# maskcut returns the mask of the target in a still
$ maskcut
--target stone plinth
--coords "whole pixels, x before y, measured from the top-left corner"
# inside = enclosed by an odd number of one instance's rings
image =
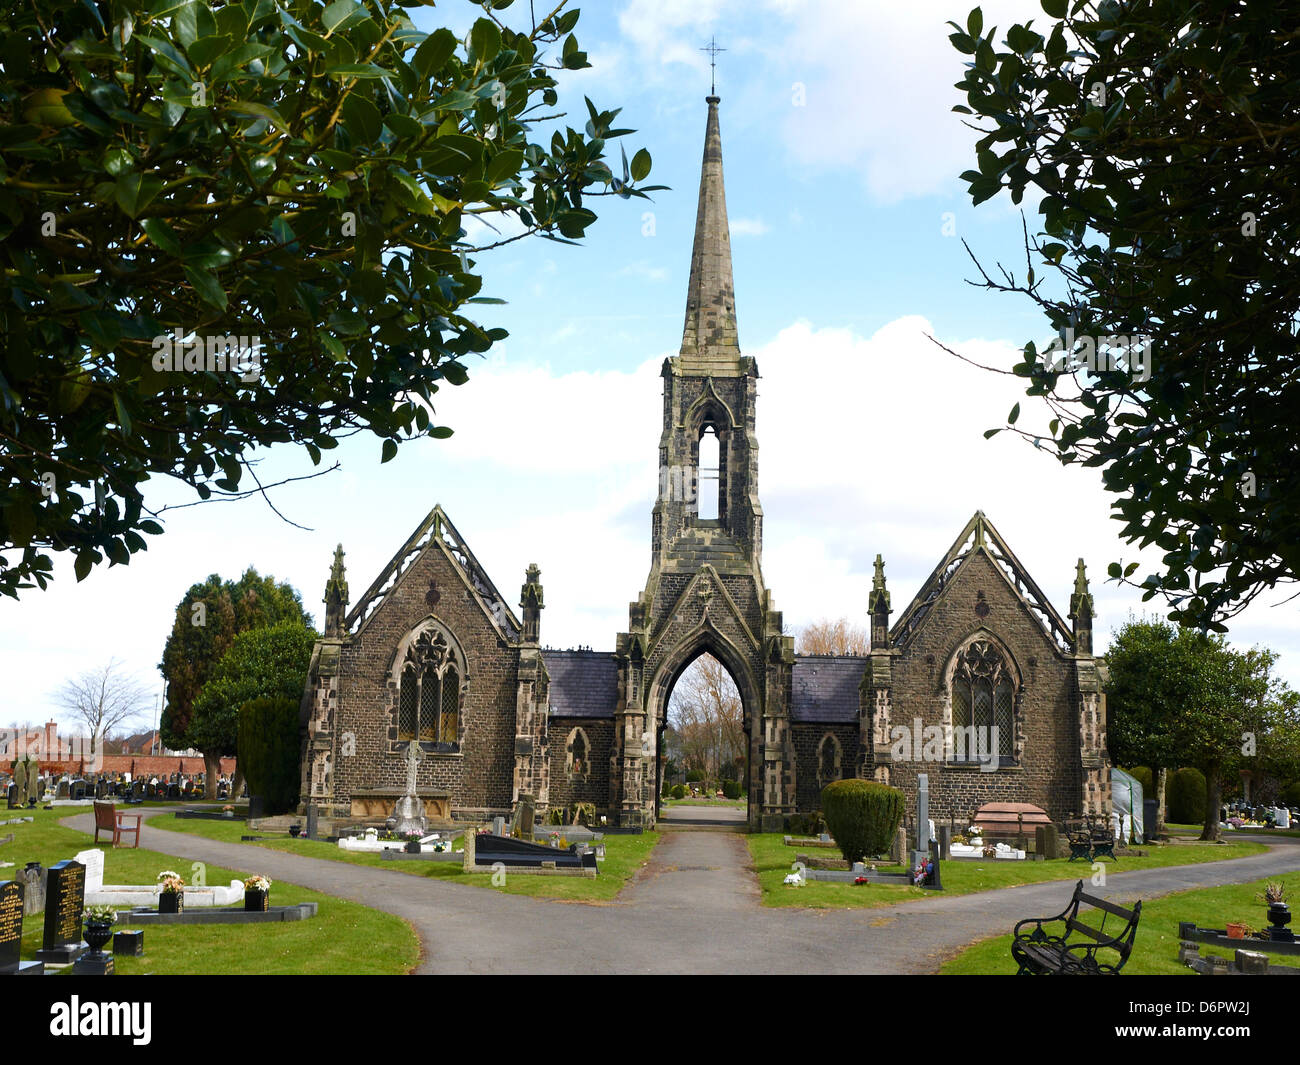
[[[405,789],[400,787],[357,789],[350,797],[350,816],[355,819],[384,821],[392,815],[396,802],[405,797]],[[429,823],[451,824],[450,795],[446,790],[417,789],[416,795],[422,802],[424,815]]]

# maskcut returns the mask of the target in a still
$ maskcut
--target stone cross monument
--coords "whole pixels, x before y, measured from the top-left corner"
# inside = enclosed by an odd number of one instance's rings
[[[417,832],[422,836],[427,833],[427,822],[423,804],[416,794],[418,768],[425,755],[418,741],[412,740],[408,745],[405,757],[407,769],[406,794],[396,802],[394,813],[397,823],[394,830],[398,833]]]

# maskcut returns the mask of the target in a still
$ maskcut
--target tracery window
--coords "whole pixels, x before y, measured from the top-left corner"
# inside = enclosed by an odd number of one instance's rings
[[[818,749],[818,780],[819,786],[824,788],[828,784],[841,779],[841,751],[838,739],[832,733],[826,733]]]
[[[992,642],[976,640],[961,652],[954,666],[951,683],[953,742],[952,758],[958,761],[981,761],[993,754],[1001,762],[1009,762],[1012,757],[1015,723],[1014,709],[1015,685],[1013,676],[1002,654]]]
[[[426,629],[417,636],[407,651],[401,667],[398,713],[398,742],[408,742],[413,739],[454,750],[459,748],[461,680],[452,651],[445,636],[435,629]]]
[[[570,779],[584,780],[588,778],[590,770],[590,745],[585,732],[582,728],[575,728],[569,735],[566,745],[566,751],[567,771]]]

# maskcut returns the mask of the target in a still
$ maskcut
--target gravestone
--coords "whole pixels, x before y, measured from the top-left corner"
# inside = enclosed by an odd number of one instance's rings
[[[1038,825],[1035,830],[1036,844],[1036,852],[1045,860],[1055,859],[1059,857],[1059,828],[1054,824]]]
[[[264,800],[262,796],[258,795],[251,795],[249,798],[249,807],[248,818],[250,822],[255,819],[261,819],[264,815]]]
[[[908,846],[906,829],[900,825],[891,846],[890,859],[893,864],[906,864]]]
[[[35,914],[43,911],[45,907],[45,871],[38,862],[30,864],[26,869],[17,872],[18,881],[24,886],[24,894],[23,911],[25,916]]]
[[[504,817],[498,815],[493,817],[492,824],[492,834],[499,836],[504,835],[504,830],[505,821]]]
[[[85,867],[74,859],[62,861],[50,867],[46,882],[47,893],[43,945],[36,955],[38,960],[51,963],[71,964],[79,952],[87,946],[82,942],[82,917],[84,909]]]
[[[103,886],[105,855],[101,849],[91,849],[76,853],[74,860],[80,863],[85,867],[84,880],[84,891],[93,894],[102,891]]]
[[[114,933],[112,943],[112,954],[122,956],[140,956],[144,955],[143,936],[143,930],[128,930],[124,929]]]
[[[918,777],[916,836],[914,859],[914,863],[919,864],[929,853],[929,797],[928,774],[920,773]]]
[[[944,860],[951,860],[951,842],[952,830],[950,825],[943,825],[939,827],[939,836],[938,841],[940,857]]]
[[[393,814],[397,821],[396,830],[399,834],[416,833],[423,837],[427,832],[427,820],[424,807],[416,792],[419,763],[425,758],[425,754],[418,741],[412,740],[408,745],[404,759],[407,771],[405,795],[397,800]]]
[[[0,974],[11,975],[43,975],[44,965],[40,962],[22,962],[20,957],[24,906],[24,886],[21,882],[7,881],[0,884]]]
[[[520,839],[529,840],[534,839],[535,812],[535,796],[521,792],[516,809],[516,815],[515,836]]]
[[[317,839],[318,825],[318,807],[314,804],[309,804],[306,809],[306,838],[312,840]]]

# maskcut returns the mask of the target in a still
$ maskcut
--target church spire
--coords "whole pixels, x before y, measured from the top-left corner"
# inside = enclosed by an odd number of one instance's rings
[[[720,357],[730,362],[739,357],[731,255],[724,185],[718,109],[719,97],[711,95],[707,98],[708,114],[681,355],[702,361]]]

